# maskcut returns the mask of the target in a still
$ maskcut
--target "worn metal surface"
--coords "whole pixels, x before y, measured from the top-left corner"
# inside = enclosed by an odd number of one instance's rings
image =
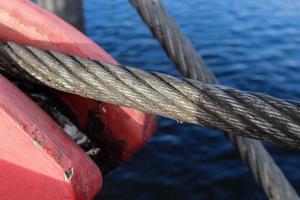
[[[137,11],[142,19],[149,28],[154,36],[183,75],[185,77],[198,80],[205,83],[218,84],[217,80],[214,75],[210,72],[202,59],[186,37],[182,33],[177,25],[168,14],[159,0],[129,0],[130,2]],[[240,155],[242,160],[248,165],[256,180],[263,188],[269,199],[299,199],[298,195],[286,178],[271,156],[260,142],[255,140],[236,136],[230,133],[226,135],[232,143],[233,143]]]
[[[143,146],[153,134],[156,126],[156,120],[155,116],[132,109],[104,103],[75,95],[62,92],[52,93],[65,103],[75,116],[77,121],[76,125],[88,135],[90,139],[100,142],[102,151],[101,158],[97,157],[102,163],[107,162],[101,166],[102,173],[106,173],[128,159],[129,157]],[[83,34],[58,17],[29,0],[11,0],[7,1],[0,1],[0,29],[1,27],[0,41],[12,41],[22,45],[31,45],[46,50],[52,50],[64,53],[107,62],[117,64],[117,61],[94,42]],[[8,64],[10,67],[4,71],[0,69],[5,76],[16,78],[23,78],[32,82],[39,83],[34,78]]]
[[[0,126],[0,157],[1,155],[0,164],[0,191],[1,199],[63,199],[67,200],[74,199],[83,200],[92,199],[99,190],[102,184],[102,178],[100,170],[78,145],[73,142],[56,123],[31,100],[1,75],[0,76],[0,117],[1,121]]]
[[[84,32],[84,19],[83,8],[83,4],[82,0],[36,0],[37,3],[42,7],[54,13],[78,29],[79,31]]]

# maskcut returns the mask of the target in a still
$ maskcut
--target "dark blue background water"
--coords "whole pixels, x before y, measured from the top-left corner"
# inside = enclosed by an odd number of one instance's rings
[[[225,1],[215,0],[163,0],[163,3],[199,52],[222,84],[244,90],[248,90],[266,93],[277,97],[300,100],[300,0],[247,0],[239,1],[229,0]],[[222,133],[204,128],[187,124],[177,124],[174,120],[160,119],[156,134],[146,146],[132,159],[105,178],[103,191],[96,199],[266,199],[263,192],[256,184],[250,172],[241,161],[231,145],[225,138]],[[153,70],[179,76],[176,70],[133,9],[126,0],[85,0],[86,30],[88,35],[122,63],[127,65],[138,66],[145,70]],[[281,149],[267,143],[267,147],[298,192],[300,192],[299,152]]]

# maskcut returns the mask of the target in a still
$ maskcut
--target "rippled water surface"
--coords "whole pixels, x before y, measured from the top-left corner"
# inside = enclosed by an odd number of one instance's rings
[[[300,0],[258,0],[254,1],[184,0],[162,0],[167,9],[180,26],[222,84],[244,90],[248,90],[266,93],[277,97],[300,100]],[[105,178],[103,191],[98,195],[97,199],[266,199],[264,194],[245,165],[241,162],[238,155],[230,144],[220,132],[187,124],[177,124],[174,120],[160,119],[156,134],[146,146],[134,157],[128,162]],[[136,13],[126,0],[85,0],[85,9],[87,34],[120,62],[127,65],[138,66],[145,70],[152,70],[180,76],[173,65],[153,38]],[[297,191],[300,192],[299,152],[281,149],[267,143],[266,145]]]

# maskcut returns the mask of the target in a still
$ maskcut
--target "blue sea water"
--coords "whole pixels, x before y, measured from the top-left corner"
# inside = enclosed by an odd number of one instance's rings
[[[175,20],[222,84],[244,90],[260,92],[286,99],[300,100],[300,0],[258,0],[254,1],[246,0],[239,1],[231,0],[224,1],[216,0],[162,0],[164,5]],[[221,132],[197,126],[186,124],[179,124],[171,120],[160,118],[156,133],[146,146],[129,161],[114,171],[104,179],[104,187],[96,199],[141,199],[145,200],[150,199],[267,199],[262,190],[257,184],[248,169],[242,162],[234,149]],[[86,33],[122,64],[141,67],[141,69],[166,73],[179,77],[180,75],[165,54],[130,4],[125,0],[85,0]],[[300,165],[299,152],[280,148],[267,143],[266,146],[295,188],[300,194]]]

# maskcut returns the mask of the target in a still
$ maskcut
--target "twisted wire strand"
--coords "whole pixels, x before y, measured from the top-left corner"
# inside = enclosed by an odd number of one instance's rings
[[[216,84],[218,83],[216,78],[209,70],[188,39],[184,36],[175,22],[169,15],[159,0],[129,0],[147,26],[151,31],[153,35],[159,42],[176,66],[185,77],[198,80],[205,83]],[[299,199],[298,195],[286,178],[271,156],[260,142],[255,140],[241,137],[228,133],[227,137],[234,145],[238,151],[242,159],[249,167],[258,183],[262,186],[269,199]],[[269,103],[276,108],[277,104],[270,99]]]
[[[180,79],[167,75],[159,73],[150,73],[135,68],[109,64],[73,56],[70,56],[55,52],[44,51],[33,47],[23,47],[14,43],[0,43],[0,51],[3,57],[9,57],[9,60],[14,60],[16,64],[38,80],[48,86],[66,92],[72,93],[104,102],[130,107],[176,120],[215,128],[228,133],[232,132],[242,136],[269,141],[279,145],[283,145],[295,148],[300,148],[300,121],[296,119],[300,118],[300,107],[289,102],[266,95],[240,91],[232,88],[216,85],[205,84],[198,81],[187,79]]]
[[[131,4],[135,7],[137,11],[147,25],[151,30],[153,34],[157,39],[169,57],[170,57],[184,77],[188,77],[192,79],[196,79],[200,78],[200,80],[206,83],[213,83],[214,81],[213,75],[203,61],[193,49],[193,47],[189,40],[182,34],[179,28],[176,24],[168,15],[166,11],[163,7],[160,2],[155,0],[151,0],[147,1],[143,0],[139,2],[138,0],[129,0]]]

